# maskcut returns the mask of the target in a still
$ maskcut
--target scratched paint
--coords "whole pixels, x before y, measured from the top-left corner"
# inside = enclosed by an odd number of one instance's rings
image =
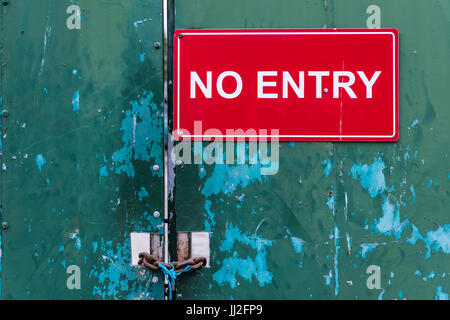
[[[356,164],[355,163],[351,169],[351,172],[353,179],[359,179],[362,186],[365,190],[367,190],[372,198],[380,194],[386,190],[385,177],[383,171],[386,167],[382,159],[378,157],[369,165],[360,163]]]
[[[267,268],[267,247],[272,245],[273,241],[262,239],[254,235],[250,235],[247,233],[243,233],[236,227],[230,223],[225,233],[225,238],[219,248],[220,251],[231,252],[237,243],[252,247],[256,252],[254,258],[248,256],[244,258],[239,256],[238,252],[234,250],[231,256],[224,259],[221,263],[221,268],[212,275],[213,280],[217,282],[220,286],[226,283],[232,288],[236,288],[238,282],[237,275],[251,283],[254,276],[260,287],[264,286],[268,284],[272,281],[273,275]]]
[[[76,90],[73,95],[72,98],[72,111],[74,112],[78,112],[80,107],[80,95],[78,90]]]
[[[42,154],[38,154],[35,159],[36,164],[39,171],[42,172],[42,169],[43,167],[47,162],[45,158]]]
[[[123,146],[112,154],[113,164],[110,170],[117,174],[125,173],[129,177],[135,177],[135,168],[132,161],[144,161],[149,163],[152,159],[157,164],[161,164],[162,160],[162,147],[160,142],[162,138],[161,123],[161,115],[158,111],[159,107],[152,101],[154,93],[144,91],[141,97],[137,100],[130,101],[131,109],[126,110],[124,119],[122,121],[122,125],[120,129],[123,133],[122,140]],[[162,176],[162,169],[155,173],[158,176]],[[148,170],[152,170],[151,165]]]
[[[430,258],[432,250],[436,252],[440,251],[446,254],[450,253],[450,225],[444,225],[434,230],[427,232],[425,236],[422,235],[416,226],[412,225],[413,230],[410,237],[407,241],[412,245],[416,245],[419,241],[423,242],[427,250],[426,259]]]
[[[129,244],[122,245],[110,240],[106,240],[102,238],[97,245],[96,250],[99,263],[95,265],[89,273],[88,278],[94,278],[98,285],[94,286],[92,290],[92,296],[104,299],[150,300],[157,298],[161,299],[162,287],[163,282],[161,278],[158,284],[153,284],[151,274],[143,269],[139,270],[129,265],[130,249]],[[138,272],[144,271],[143,276]]]

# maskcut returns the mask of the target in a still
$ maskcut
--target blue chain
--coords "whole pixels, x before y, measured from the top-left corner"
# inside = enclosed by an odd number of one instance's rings
[[[169,299],[172,300],[172,285],[175,281],[178,276],[185,272],[189,271],[192,268],[188,265],[182,270],[177,272],[174,267],[170,262],[169,264],[173,268],[169,269],[165,266],[161,264],[158,264],[159,266],[162,270],[167,281],[169,285]]]

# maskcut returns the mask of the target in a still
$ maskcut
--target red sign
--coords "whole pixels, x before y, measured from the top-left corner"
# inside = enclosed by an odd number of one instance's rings
[[[398,141],[398,29],[245,29],[241,30],[177,30],[175,34],[174,53],[174,137],[178,140],[206,140],[243,138],[248,140],[261,139],[275,139],[293,141]]]

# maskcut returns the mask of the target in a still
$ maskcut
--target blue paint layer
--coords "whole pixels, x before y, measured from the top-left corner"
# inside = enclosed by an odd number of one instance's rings
[[[117,299],[134,300],[139,299],[148,300],[156,298],[161,300],[163,291],[160,284],[148,286],[148,281],[151,281],[152,273],[148,273],[145,279],[141,279],[135,267],[130,266],[130,246],[129,241],[124,241],[125,244],[113,242],[112,240],[107,240],[101,239],[97,249],[99,260],[97,264],[92,269],[89,274],[89,278],[96,283],[93,287],[92,295],[105,299]]]
[[[79,111],[80,103],[80,95],[78,90],[76,90],[73,95],[72,100],[73,112],[77,112]]]
[[[130,110],[125,111],[125,117],[122,121],[122,125],[120,129],[123,133],[122,139],[123,145],[119,150],[115,151],[112,157],[113,161],[114,171],[117,174],[125,173],[130,177],[135,177],[135,171],[133,161],[141,161],[150,162],[152,159],[154,164],[162,164],[162,120],[159,111],[158,106],[152,102],[153,97],[153,93],[144,91],[143,95],[140,99],[130,102],[131,106]],[[153,173],[161,178],[163,169]]]
[[[399,206],[394,207],[390,202],[387,197],[384,201],[382,208],[383,215],[378,221],[375,226],[378,231],[386,236],[394,235],[398,240],[401,236],[402,232],[408,225],[408,220],[401,222],[400,217]]]
[[[450,225],[444,225],[433,231],[428,232],[424,238],[421,234],[417,227],[413,225],[413,230],[411,235],[409,239],[407,240],[410,244],[415,245],[419,240],[423,242],[427,249],[426,260],[430,257],[432,251],[436,252],[440,251],[446,254],[450,253]]]
[[[244,189],[247,185],[256,181],[262,182],[263,180],[261,174],[261,165],[237,165],[233,166],[222,164],[216,164],[210,177],[207,178],[201,191],[204,196],[208,197],[212,195],[217,195],[221,193],[225,194],[229,196],[240,186]]]
[[[107,168],[108,167],[104,166],[100,168],[99,173],[99,182],[101,182],[102,177],[107,177],[109,175],[107,169]]]
[[[329,160],[325,160],[320,163],[323,165],[325,165],[325,167],[323,171],[323,172],[326,178],[327,177],[328,177],[332,169],[331,161]]]
[[[42,169],[43,167],[47,162],[45,158],[42,154],[38,154],[35,159],[35,161],[39,171],[42,172]]]
[[[411,185],[410,188],[410,192],[412,193],[413,199],[413,203],[415,203],[416,196],[415,192],[414,185]]]
[[[145,197],[148,197],[149,195],[149,194],[143,185],[138,193],[138,197],[139,201],[143,201],[141,200]]]
[[[215,226],[215,216],[214,212],[211,211],[212,202],[210,200],[206,200],[205,202],[204,209],[205,209],[208,220],[205,221],[205,230],[206,232],[210,232],[212,231],[212,227]]]
[[[266,257],[267,253],[266,246],[272,246],[272,241],[259,238],[255,235],[250,235],[247,233],[243,233],[236,227],[230,224],[226,231],[224,240],[219,247],[219,251],[225,251],[230,252],[234,247],[236,243],[238,243],[249,246],[256,250],[256,256],[252,258],[248,256],[245,258],[239,258],[237,251],[234,251],[232,256],[224,259],[221,268],[212,275],[214,281],[215,281],[221,286],[227,283],[234,289],[237,285],[236,275],[240,276],[251,283],[254,276],[255,277],[260,287],[264,286],[272,282],[273,274],[267,270],[267,261]]]
[[[442,287],[440,286],[438,286],[436,290],[436,293],[435,300],[448,300],[448,294],[444,292]]]
[[[369,195],[373,198],[380,194],[386,190],[385,177],[383,171],[386,167],[384,163],[381,158],[378,158],[370,165],[360,163],[358,164],[353,164],[353,167],[351,168],[351,172],[353,179],[359,179],[361,184],[364,189],[368,191]]]

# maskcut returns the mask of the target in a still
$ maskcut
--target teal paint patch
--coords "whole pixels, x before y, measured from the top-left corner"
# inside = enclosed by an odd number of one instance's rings
[[[75,228],[75,230],[71,233],[69,234],[69,238],[73,240],[74,240],[74,246],[79,252],[81,249],[82,245],[81,243],[80,232],[79,228]]]
[[[366,254],[372,251],[377,247],[381,245],[386,245],[386,243],[364,243],[360,245],[362,249],[360,251],[361,256],[364,258],[366,258]]]
[[[120,129],[123,133],[122,139],[123,145],[119,150],[115,151],[112,157],[113,161],[113,169],[116,174],[126,173],[130,177],[135,177],[135,169],[133,165],[133,161],[142,161],[149,162],[153,159],[155,163],[162,164],[162,120],[158,110],[158,106],[152,102],[153,97],[153,93],[144,91],[142,97],[137,100],[129,102],[132,109],[125,111],[125,117],[122,121],[122,125]],[[161,178],[163,169],[153,173]]]
[[[261,165],[236,165],[234,166],[222,164],[216,164],[210,177],[207,178],[201,192],[206,197],[222,193],[229,196],[240,186],[244,188],[249,184],[257,181],[262,182],[263,180],[261,174]]]
[[[381,293],[379,295],[377,299],[378,300],[383,300],[383,296],[385,292],[385,289],[383,289]]]
[[[204,208],[206,212],[206,215],[208,220],[205,221],[205,230],[206,232],[210,232],[212,231],[212,227],[215,226],[215,216],[214,212],[211,211],[212,202],[210,200],[206,200],[205,203]]]
[[[139,219],[130,219],[128,216],[128,212],[126,222],[128,226],[128,229],[132,230],[135,232],[153,232],[163,227],[163,224],[161,218],[155,218],[152,214],[147,211],[143,212],[145,213],[139,215]]]
[[[414,185],[411,185],[410,188],[410,192],[412,193],[413,199],[413,203],[415,203],[416,197],[415,188],[414,190]]]
[[[92,253],[96,253],[96,252],[98,248],[98,242],[94,241],[92,242],[92,246],[93,250],[92,248]]]
[[[356,164],[354,163],[351,169],[351,173],[354,180],[359,178],[361,184],[364,189],[368,191],[369,195],[373,198],[380,194],[386,190],[385,177],[383,171],[386,167],[382,159],[378,157],[374,161],[371,165],[363,164],[362,163]]]
[[[334,242],[335,246],[334,263],[334,284],[335,282],[334,293],[335,297],[337,297],[339,290],[339,277],[338,279],[339,273],[338,265],[339,249],[340,249],[339,242],[339,234],[340,236],[339,230],[335,222],[334,231]]]
[[[47,162],[45,158],[42,154],[38,154],[35,159],[36,164],[38,168],[39,172],[42,172],[42,169],[43,167]]]
[[[289,230],[286,231],[289,237],[290,237],[291,243],[296,253],[302,253],[305,242],[303,239],[296,237],[291,234]]]
[[[429,231],[426,235],[426,237],[422,236],[418,228],[413,224],[413,230],[410,237],[407,241],[414,246],[419,240],[423,242],[427,249],[426,260],[430,257],[432,251],[438,252],[440,251],[447,255],[450,251],[450,225],[444,225],[433,231]]]
[[[130,247],[129,240],[123,244],[115,243],[111,240],[106,241],[102,238],[99,245],[98,251],[98,263],[94,265],[89,274],[89,278],[94,280],[97,284],[93,286],[92,294],[100,298],[105,299],[148,300],[160,297],[162,292],[162,288],[151,284],[152,273],[146,272],[143,279],[136,270],[136,268],[130,265]]]
[[[448,294],[444,292],[442,287],[440,286],[439,285],[436,289],[436,293],[435,300],[448,300]]]
[[[383,214],[381,218],[377,221],[375,226],[378,231],[386,236],[394,235],[398,239],[400,238],[403,230],[407,227],[408,221],[406,220],[402,222],[400,219],[399,206],[394,207],[390,202],[388,198],[386,198],[383,203],[382,210]]]
[[[328,177],[331,172],[332,168],[331,161],[329,160],[325,160],[320,163],[325,166],[324,170],[323,171],[325,177]]]
[[[335,211],[335,195],[333,194],[334,195],[330,197],[329,196],[327,201],[326,203],[329,209],[334,213]]]
[[[107,177],[109,175],[107,169],[107,168],[108,167],[104,166],[100,168],[99,173],[99,182],[101,182],[102,177]]]
[[[272,282],[273,274],[267,270],[267,251],[265,247],[272,246],[273,241],[262,239],[255,235],[251,235],[248,233],[243,233],[236,227],[234,227],[231,222],[225,233],[225,239],[219,247],[219,251],[225,251],[230,252],[234,247],[235,243],[247,245],[256,250],[256,254],[255,258],[248,257],[242,258],[239,257],[237,251],[234,251],[232,257],[228,257],[223,260],[221,268],[213,274],[213,280],[217,282],[221,286],[227,283],[234,289],[237,285],[237,281],[236,276],[238,275],[251,283],[253,276],[257,279],[258,285],[262,287]]]
[[[72,104],[73,108],[72,110],[73,112],[77,112],[79,111],[80,103],[80,95],[78,90],[76,90],[73,95],[72,98]]]
[[[143,185],[138,193],[138,197],[139,201],[143,201],[141,200],[145,197],[148,197],[149,195],[149,194]]]
[[[303,246],[305,242],[300,238],[296,238],[298,237],[291,236],[291,242],[294,249],[296,253],[301,253],[303,250]]]
[[[145,53],[141,53],[140,56],[140,62],[144,62],[145,60]]]

